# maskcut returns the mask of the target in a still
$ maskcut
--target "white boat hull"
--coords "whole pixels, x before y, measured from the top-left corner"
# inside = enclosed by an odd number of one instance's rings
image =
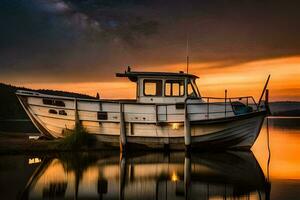
[[[192,133],[192,137],[191,148],[198,149],[208,149],[212,150],[217,149],[239,149],[248,150],[252,147],[258,136],[264,119],[265,113],[257,113],[257,115],[242,119],[233,119],[233,121],[223,122],[218,122],[207,124],[191,124]],[[162,148],[175,149],[179,150],[181,149],[185,149],[184,137],[183,132],[185,131],[181,128],[177,130],[181,132],[181,136],[173,137],[151,137],[129,136],[127,137],[128,147],[134,149],[138,148],[142,149],[149,148]],[[112,135],[96,134],[99,141],[102,141],[116,147],[120,146],[119,145],[119,135]],[[157,127],[157,129],[162,129],[165,127]],[[140,125],[145,126],[145,130],[148,125]]]
[[[78,100],[71,98],[44,95],[37,93],[32,94],[16,93],[23,107],[34,124],[41,133],[47,137],[52,138],[60,138],[65,137],[67,129],[73,129],[76,122],[76,112],[80,122],[89,133],[95,135],[99,141],[111,146],[119,147],[120,141],[120,103],[116,101]],[[211,106],[209,114],[202,111],[208,106],[205,104],[190,104],[188,110],[188,116],[190,120],[191,144],[191,148],[207,148],[211,149],[226,148],[250,149],[258,136],[262,124],[266,114],[266,110],[257,111],[235,116],[230,105],[222,104],[216,104]],[[185,149],[184,122],[184,109],[177,108],[175,104],[171,105],[139,104],[129,103],[124,107],[124,124],[127,143],[128,148],[158,148]],[[56,99],[63,102],[64,106],[54,105],[45,105],[42,101],[46,98]],[[99,114],[105,114],[105,119],[99,118]],[[221,111],[225,108],[228,112]]]

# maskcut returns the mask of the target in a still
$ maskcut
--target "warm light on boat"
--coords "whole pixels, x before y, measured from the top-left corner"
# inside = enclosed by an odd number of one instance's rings
[[[33,164],[42,162],[41,161],[41,159],[37,158],[32,158],[28,160],[28,164]]]
[[[176,172],[173,172],[172,177],[171,175],[171,179],[173,182],[177,182],[179,179],[178,174],[177,176]]]
[[[172,129],[174,130],[178,130],[179,128],[179,123],[172,123]]]

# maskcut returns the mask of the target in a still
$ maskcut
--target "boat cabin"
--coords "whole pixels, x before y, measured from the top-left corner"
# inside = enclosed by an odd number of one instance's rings
[[[128,70],[123,73],[117,73],[116,76],[119,77],[127,77],[130,81],[135,82],[137,86],[136,93],[136,99],[138,103],[177,103],[184,102],[187,97],[201,98],[200,93],[197,86],[195,81],[198,77],[194,75],[185,73],[181,71],[178,73],[156,72],[136,72]]]

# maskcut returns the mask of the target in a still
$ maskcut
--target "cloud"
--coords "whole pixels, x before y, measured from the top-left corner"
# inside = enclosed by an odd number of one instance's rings
[[[42,0],[37,1],[31,0],[2,0],[0,8],[0,71],[0,79],[4,82],[16,82],[23,83],[34,82],[38,83],[65,82],[72,82],[76,81],[85,82],[111,81],[115,71],[124,70],[124,66],[131,65],[138,70],[144,70],[149,66],[159,70],[163,66],[170,66],[168,70],[179,69],[175,66],[179,63],[184,63],[186,54],[186,39],[189,34],[190,46],[190,58],[192,63],[196,63],[200,71],[212,70],[219,71],[253,61],[300,55],[300,14],[297,9],[299,6],[297,2],[273,1],[235,1],[221,0],[186,1],[138,0],[129,1],[117,0],[112,1]]]

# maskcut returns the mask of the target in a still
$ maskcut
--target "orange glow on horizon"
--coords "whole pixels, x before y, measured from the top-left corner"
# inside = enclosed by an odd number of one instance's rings
[[[203,96],[215,96],[222,97],[226,88],[228,91],[228,96],[254,96],[257,100],[260,95],[268,74],[271,74],[271,79],[269,85],[271,101],[282,100],[300,100],[300,85],[299,81],[300,73],[300,56],[281,58],[254,61],[230,66],[222,67],[222,62],[196,63],[191,63],[190,72],[201,77],[197,82],[200,91]],[[103,98],[135,98],[136,92],[135,94],[136,84],[124,79],[116,79],[112,78],[112,81],[102,82],[89,82],[67,83],[32,83],[18,84],[16,85],[37,89],[50,89],[81,93],[95,96],[98,91],[102,99]],[[178,64],[150,67],[142,66],[137,69],[133,68],[133,70],[140,71],[170,71],[175,72],[184,69],[185,63],[178,63]]]

